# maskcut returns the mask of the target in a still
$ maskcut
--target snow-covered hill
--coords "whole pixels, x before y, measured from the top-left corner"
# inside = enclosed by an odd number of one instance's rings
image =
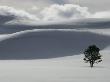
[[[68,56],[77,55],[83,53],[83,50],[87,47],[92,44],[96,44],[101,50],[109,46],[110,44],[110,36],[98,34],[87,31],[72,30],[56,29],[39,29],[35,29],[33,30],[28,30],[12,34],[8,35],[8,37],[3,40],[1,40],[0,45],[0,59],[33,59],[52,58]]]
[[[71,22],[67,22],[62,24],[58,24],[42,25],[38,26],[40,29],[27,25],[18,27],[20,25],[15,25],[9,26],[3,25],[3,27],[0,27],[0,33],[5,35],[0,35],[0,82],[89,82],[110,82],[110,53],[110,33],[109,20],[105,21],[106,20],[102,21],[100,20],[96,21],[92,20],[85,21],[81,20],[80,23],[77,21],[73,23]],[[103,62],[98,64],[94,64],[94,68],[90,68],[88,63],[86,65],[83,61],[83,50],[92,44],[96,44],[101,50],[100,52],[103,56]],[[70,25],[72,28],[71,30],[69,27]]]
[[[37,22],[33,24],[34,23],[30,24],[31,23],[23,24],[3,24],[5,23],[1,24],[0,25],[0,34],[9,34],[21,31],[29,30],[36,29],[86,29],[84,28],[91,29],[109,29],[110,27],[109,28],[110,24],[110,19],[95,19],[91,18],[89,19],[80,19],[74,20],[55,22],[50,22],[52,21],[48,22]]]

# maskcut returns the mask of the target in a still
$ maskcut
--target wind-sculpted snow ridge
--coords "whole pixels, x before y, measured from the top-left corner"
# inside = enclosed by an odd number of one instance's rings
[[[76,30],[71,31],[67,30],[61,30],[56,29],[50,30],[44,29],[46,30],[38,29],[34,30],[32,30],[24,31],[8,35],[10,36],[8,37],[3,40],[1,40],[0,45],[0,59],[9,59],[15,60],[15,59],[19,60],[26,59],[44,59],[60,57],[69,56],[75,55],[83,53],[83,51],[87,46],[91,44],[95,44],[102,49],[103,49],[109,46],[110,44],[110,36],[101,35],[89,32],[79,31],[74,31]]]
[[[109,25],[110,27],[110,20],[108,19],[80,19],[78,20],[64,21],[60,22],[62,21],[58,22],[39,22],[35,24],[28,24],[30,25],[26,24],[28,25],[24,24],[20,24],[16,25],[18,24],[14,25],[15,24],[11,25],[7,24],[0,25],[0,34],[9,34],[17,32],[26,30],[39,29],[85,29],[83,28],[92,29],[110,29]]]

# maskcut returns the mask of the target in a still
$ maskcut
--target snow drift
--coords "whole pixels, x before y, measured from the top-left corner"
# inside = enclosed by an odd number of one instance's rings
[[[0,34],[9,34],[21,31],[29,30],[36,29],[85,29],[83,28],[92,29],[109,29],[110,27],[109,28],[110,24],[110,19],[94,19],[96,18],[92,19],[91,18],[89,19],[80,19],[74,20],[55,22],[43,22],[45,21],[41,22],[37,22],[33,24],[28,24],[30,25],[26,24],[15,24],[9,25],[11,24],[6,24],[0,25]]]
[[[11,35],[6,39],[2,40],[0,43],[0,59],[41,59],[54,58],[59,57],[70,56],[83,53],[83,51],[87,46],[91,44],[95,44],[102,49],[103,49],[110,45],[110,37],[108,36],[101,35],[88,32],[81,32],[76,31],[56,30],[50,30],[44,29],[46,30],[39,30],[38,29],[34,30],[26,31],[15,33]]]

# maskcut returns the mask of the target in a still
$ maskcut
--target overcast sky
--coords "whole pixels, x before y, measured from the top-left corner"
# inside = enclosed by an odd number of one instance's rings
[[[79,3],[81,6],[85,6],[89,8],[89,11],[93,11],[91,12],[96,11],[102,11],[109,10],[110,6],[110,0],[4,0],[0,0],[0,5],[2,5],[11,6],[16,8],[29,10],[31,8],[35,6],[40,7],[40,8],[43,7],[54,4],[65,4],[69,3],[74,4],[78,3],[78,1],[81,1]]]
[[[1,20],[0,23],[3,24],[3,22],[5,23],[9,22],[7,23],[19,22],[23,23],[25,21],[27,24],[27,21],[50,21],[67,20],[83,18],[110,18],[110,0],[79,0],[0,0],[0,18],[5,20]]]

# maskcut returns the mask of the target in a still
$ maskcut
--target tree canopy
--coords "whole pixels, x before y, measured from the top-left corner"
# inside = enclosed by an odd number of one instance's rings
[[[87,64],[89,62],[91,67],[93,67],[94,62],[95,63],[98,63],[102,61],[101,57],[102,57],[99,52],[101,50],[95,45],[91,45],[86,49],[85,49],[84,53],[85,57],[84,60]]]

